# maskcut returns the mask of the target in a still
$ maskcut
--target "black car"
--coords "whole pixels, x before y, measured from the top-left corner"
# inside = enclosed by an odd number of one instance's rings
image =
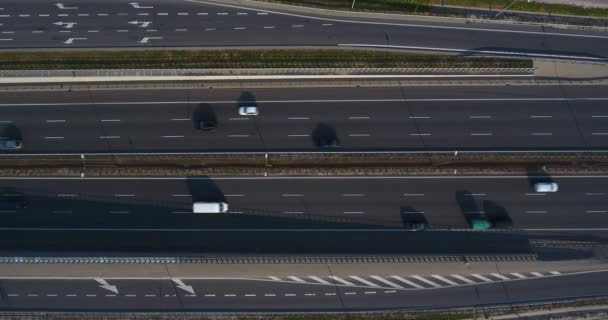
[[[316,145],[319,147],[326,148],[339,147],[339,141],[337,137],[333,136],[320,136],[315,139]]]
[[[200,121],[199,123],[199,127],[198,129],[202,131],[213,131],[217,130],[217,122],[213,121]]]

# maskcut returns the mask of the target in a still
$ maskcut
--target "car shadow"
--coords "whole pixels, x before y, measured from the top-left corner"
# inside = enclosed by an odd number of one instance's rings
[[[192,125],[195,130],[200,130],[205,129],[202,124],[206,124],[205,127],[209,128],[213,127],[216,128],[218,124],[217,116],[212,106],[208,104],[204,103],[200,103],[192,112]]]
[[[339,141],[337,132],[335,127],[327,123],[321,122],[314,128],[311,135],[313,144],[316,148],[335,147],[339,146]]]

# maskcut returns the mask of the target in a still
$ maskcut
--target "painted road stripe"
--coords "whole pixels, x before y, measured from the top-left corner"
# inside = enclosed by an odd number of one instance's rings
[[[529,272],[533,275],[539,277],[543,277],[544,275],[538,272]]]
[[[309,278],[320,283],[325,284],[331,285],[333,284],[329,282],[316,276],[308,276],[308,278]]]
[[[511,279],[502,275],[498,273],[494,273],[490,274],[490,275],[500,279],[503,280],[511,280]]]
[[[431,277],[432,277],[439,280],[454,286],[459,285],[459,284],[453,281],[439,275],[431,275]]]
[[[289,276],[286,278],[288,278],[294,281],[301,283],[306,283],[306,281],[302,280],[302,279],[295,276]]]
[[[555,275],[561,275],[561,272],[557,271],[550,271],[550,274]]]
[[[355,286],[356,285],[352,283],[336,276],[327,276],[330,278],[334,280],[343,284],[351,286]]]
[[[424,289],[426,288],[409,280],[403,278],[399,276],[394,275],[390,277],[394,279],[395,279],[404,283],[412,287],[420,289]]]
[[[366,280],[360,277],[356,276],[350,276],[350,278],[365,284],[369,286],[375,287],[379,287],[380,286],[376,284]]]
[[[376,280],[386,284],[394,288],[404,289],[403,288],[403,287],[395,283],[385,279],[379,276],[373,275],[370,276],[370,277]]]
[[[455,274],[450,275],[454,278],[458,279],[469,284],[476,284],[476,282],[471,280],[467,278],[456,274]]]
[[[270,279],[276,281],[281,281],[281,279],[275,276],[269,276]]]
[[[488,282],[492,282],[494,281],[490,279],[481,275],[477,274],[472,274],[470,275],[481,280]]]
[[[441,285],[427,279],[417,275],[412,275],[411,277],[415,279],[428,284],[432,286],[437,288],[442,287]]]
[[[528,278],[520,273],[512,273],[510,274],[520,279],[526,279]]]

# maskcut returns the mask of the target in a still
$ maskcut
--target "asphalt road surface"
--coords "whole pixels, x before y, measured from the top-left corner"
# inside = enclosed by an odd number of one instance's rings
[[[566,87],[509,86],[505,87],[432,87],[388,88],[322,88],[237,90],[233,89],[107,91],[87,92],[0,93],[0,137],[20,137],[23,141],[22,153],[170,152],[249,151],[377,151],[404,150],[576,150],[604,149],[608,147],[608,114],[605,109],[608,88],[604,86]],[[242,116],[237,113],[238,106],[257,105],[260,111],[259,116]],[[319,142],[322,137],[335,137],[339,142],[340,148],[321,148]],[[210,119],[217,123],[217,130],[212,132],[198,130],[198,123]]]
[[[584,241],[595,241],[601,238],[593,233],[607,231],[608,215],[608,178],[601,176],[585,177],[379,177],[357,178],[192,178],[160,179],[130,178],[48,179],[26,178],[4,179],[2,186],[1,235],[0,247],[4,250],[112,250],[234,252],[374,252],[379,253],[402,252],[433,253],[462,252],[526,253],[530,251],[525,233],[552,232],[571,232]],[[195,214],[190,210],[193,201],[227,201],[230,211],[223,214]],[[518,232],[465,232],[472,218],[488,218],[498,230],[512,230]],[[555,181],[561,189],[556,194],[532,192],[532,184],[541,181]],[[408,223],[427,222],[431,228],[425,231],[412,232],[407,229]]]
[[[240,311],[287,310],[291,311],[334,310],[360,310],[400,308],[423,308],[469,306],[559,299],[608,294],[605,284],[608,279],[608,272],[575,273],[565,274],[554,271],[534,271],[529,272],[481,274],[447,274],[424,276],[396,274],[392,276],[381,277],[370,275],[359,275],[336,277],[318,276],[281,278],[270,276],[266,278],[185,279],[79,278],[47,279],[34,277],[18,279],[4,278],[0,280],[0,309],[6,311],[33,310],[74,311],[126,311],[130,310],[169,311],[207,310],[212,311]]]
[[[208,1],[171,1],[167,0],[141,1],[134,4],[124,1],[63,1],[59,4],[40,0],[21,1],[10,0],[2,2],[0,9],[0,48],[16,48],[117,47],[182,47],[193,46],[202,47],[225,46],[326,46],[349,45],[402,46],[412,49],[470,51],[512,52],[550,57],[600,59],[606,59],[608,52],[608,36],[602,32],[582,30],[555,29],[548,27],[470,22],[466,23],[425,21],[412,18],[379,21],[370,19],[326,16],[321,17],[295,12],[251,9]]]

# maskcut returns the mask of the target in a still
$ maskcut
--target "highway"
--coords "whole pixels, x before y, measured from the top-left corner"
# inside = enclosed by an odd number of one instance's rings
[[[608,178],[603,176],[565,177],[394,177],[332,178],[328,177],[256,178],[96,178],[4,178],[2,186],[0,250],[102,251],[106,250],[137,251],[269,252],[296,252],[319,253],[356,252],[479,253],[529,253],[528,234],[551,233],[573,233],[581,240],[596,241],[605,237],[608,214]],[[192,201],[226,201],[231,207],[226,214],[195,214],[191,212]],[[518,232],[461,232],[468,229],[468,219],[484,217],[496,223],[497,230],[512,230]],[[534,193],[531,185],[539,181],[553,181],[559,184],[560,191],[554,194]],[[428,222],[432,228],[426,231],[411,232],[403,228],[408,222]]]
[[[608,279],[608,271],[564,273],[548,270],[529,271],[531,272],[479,274],[441,274],[429,276],[396,273],[390,276],[381,277],[372,275],[287,277],[245,278],[196,278],[192,279],[117,278],[83,278],[73,277],[49,279],[32,277],[18,278],[2,277],[0,284],[1,295],[0,309],[5,311],[34,310],[67,311],[121,311],[135,310],[158,311],[270,311],[301,311],[362,310],[400,308],[411,309],[468,306],[480,306],[501,303],[510,303],[602,295],[608,293],[605,283]]]
[[[87,47],[134,47],[138,48],[161,47],[276,46],[386,46],[414,50],[458,52],[484,52],[573,59],[604,60],[608,57],[608,36],[605,32],[584,30],[554,28],[538,25],[513,25],[501,23],[449,22],[411,17],[389,20],[323,15],[293,11],[253,9],[221,2],[192,0],[175,1],[165,0],[148,0],[131,3],[117,0],[105,1],[64,1],[57,3],[39,0],[22,1],[8,0],[2,2],[0,9],[0,48],[64,48]]]
[[[439,87],[379,88],[335,88],[245,89],[150,90],[122,91],[0,93],[0,137],[21,137],[24,149],[8,153],[105,153],[131,152],[298,151],[485,150],[579,150],[606,149],[608,132],[608,114],[605,108],[608,89],[604,86],[506,86],[502,87],[443,86]],[[237,108],[244,105],[256,105],[260,110],[259,116],[239,116]],[[219,126],[215,132],[197,131],[198,121],[212,119]],[[340,148],[321,148],[319,137],[336,137]]]

